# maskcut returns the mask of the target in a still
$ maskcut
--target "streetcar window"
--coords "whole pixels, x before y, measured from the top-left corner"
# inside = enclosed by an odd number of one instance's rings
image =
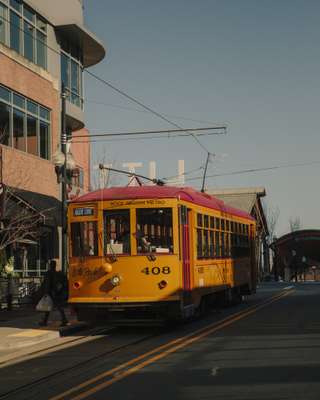
[[[197,257],[198,259],[203,258],[203,250],[202,231],[201,229],[197,229]]]
[[[226,230],[229,231],[230,229],[230,221],[228,220],[226,220]]]
[[[225,220],[223,219],[221,219],[221,229],[224,230],[225,230]]]
[[[216,229],[220,229],[220,219],[218,218],[216,218]]]
[[[173,253],[173,235],[172,212],[171,208],[145,208],[136,210],[136,217],[137,225],[136,229],[137,251],[139,253],[148,253],[152,252],[157,253]]]
[[[204,227],[207,228],[209,227],[209,218],[206,214],[204,217]]]
[[[106,210],[104,213],[104,238],[105,254],[130,254],[130,210]]]
[[[200,227],[204,226],[203,225],[203,216],[201,214],[197,214],[197,225]]]
[[[215,232],[215,255],[218,257],[220,257],[221,253],[220,252],[220,233],[216,231]]]
[[[219,254],[223,257],[225,257],[226,256],[225,251],[225,235],[223,231],[221,234],[221,254]]]
[[[213,229],[214,229],[214,217],[210,217],[210,228]]]
[[[210,231],[210,235],[209,248],[209,257],[212,258],[214,257],[214,231]]]
[[[204,230],[204,239],[203,252],[203,256],[204,258],[208,258],[209,256],[209,239],[208,235],[209,231],[208,230]]]
[[[72,244],[71,248],[73,257],[90,256],[97,256],[98,254],[97,226],[97,222],[88,221],[84,222],[77,222],[71,224],[71,236]]]

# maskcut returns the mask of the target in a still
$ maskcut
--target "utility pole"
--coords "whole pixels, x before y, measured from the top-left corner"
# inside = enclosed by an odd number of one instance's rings
[[[61,191],[61,269],[64,274],[68,273],[67,272],[67,203],[67,140],[66,114],[66,100],[67,94],[64,85],[62,85],[62,91],[61,95],[62,101],[61,124],[61,151],[64,156],[64,159],[62,168]]]

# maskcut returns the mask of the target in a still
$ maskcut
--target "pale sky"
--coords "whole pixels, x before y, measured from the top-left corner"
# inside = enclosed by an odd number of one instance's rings
[[[245,169],[271,167],[280,165],[319,162],[319,164],[212,178],[207,180],[207,187],[216,188],[263,186],[267,191],[266,202],[270,207],[279,207],[280,215],[276,229],[279,236],[289,231],[289,217],[300,217],[303,229],[320,228],[319,198],[320,138],[318,126],[320,93],[319,82],[320,2],[315,0],[120,0],[85,0],[85,19],[88,26],[107,46],[106,60],[90,70],[185,128],[209,126],[225,122],[228,126],[227,135],[202,137],[201,141],[216,157],[209,167],[208,175],[228,173]],[[178,159],[184,159],[186,172],[199,168],[205,163],[206,154],[192,138],[168,139],[160,140],[108,142],[92,145],[92,163],[115,161],[118,168],[122,163],[133,161],[142,162],[144,166],[136,171],[148,175],[148,162],[156,161],[158,178],[177,174]],[[139,107],[85,74],[86,117],[87,127],[93,132],[118,132],[139,130],[172,129],[170,125],[150,114],[139,112]],[[201,180],[190,180],[186,184],[200,188]],[[187,176],[190,178],[202,175],[199,171]],[[208,122],[196,122],[191,119]]]

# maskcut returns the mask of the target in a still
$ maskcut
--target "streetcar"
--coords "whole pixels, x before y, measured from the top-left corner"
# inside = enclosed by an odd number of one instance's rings
[[[217,198],[189,187],[155,186],[129,186],[108,188],[88,193],[70,202],[68,206],[69,270],[69,302],[76,312],[79,320],[110,321],[156,321],[181,320],[196,316],[212,303],[223,300],[232,303],[256,291],[255,219],[245,212],[228,206]]]

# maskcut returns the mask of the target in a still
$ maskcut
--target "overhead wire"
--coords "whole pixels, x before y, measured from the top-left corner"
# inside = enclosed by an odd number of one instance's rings
[[[123,109],[123,110],[132,111],[140,113],[148,113],[148,111],[144,110],[139,110],[136,108],[129,107],[106,103],[85,98],[85,102],[88,103],[106,106],[107,107]],[[208,124],[215,124],[215,122],[206,120],[190,118],[175,115],[163,113],[162,114],[167,117],[181,120],[185,120],[199,123]],[[228,124],[224,123],[218,124],[226,126]]]
[[[72,140],[72,143],[76,144],[77,143],[103,143],[107,142],[128,141],[132,141],[147,140],[164,139],[168,140],[169,139],[175,139],[183,137],[188,137],[191,135],[189,134],[178,134],[180,135],[175,134],[177,135],[163,136],[151,136],[141,137],[111,138],[105,137],[95,140],[78,140],[82,138],[79,136],[76,141]],[[206,136],[215,135],[212,133],[203,133],[201,134],[196,135],[198,136]],[[90,135],[89,137],[84,136],[84,138],[86,138],[90,139]]]
[[[138,131],[125,132],[111,133],[102,133],[86,135],[73,135],[73,138],[82,138],[89,137],[87,138],[96,137],[107,137],[132,136],[138,135],[155,134],[165,133],[172,134],[170,133],[176,134],[182,132],[196,132],[201,131],[199,132],[215,130],[224,129],[224,127],[206,127],[204,128],[186,128],[171,130],[160,130]],[[218,134],[220,133],[216,133],[212,132],[211,134]],[[205,134],[208,135],[209,133]]]
[[[146,105],[139,100],[130,95],[109,82],[105,79],[100,77],[96,74],[87,70],[88,69],[83,69],[84,72],[95,79],[99,82],[105,85],[124,97],[138,105],[147,111],[161,119],[166,122],[179,129],[184,130],[184,128],[168,119],[165,115],[158,112],[149,106]],[[5,17],[1,16],[1,20],[8,22],[10,25],[15,27],[26,35],[31,36],[29,37],[36,38],[31,33],[24,29],[20,26],[14,23]],[[190,131],[190,134],[202,149],[208,154],[212,154],[202,143],[192,131]],[[54,48],[50,46],[42,40],[36,39],[41,42],[47,49],[49,49],[56,54],[60,56],[62,54]]]
[[[208,175],[207,178],[213,178],[225,176],[239,175],[242,174],[260,172],[279,169],[298,167],[310,166],[320,164],[320,161],[314,161],[312,162],[301,163],[291,164],[279,165],[268,167],[256,168],[241,170],[229,172],[218,174]],[[193,178],[189,178],[185,179],[188,181],[199,180],[203,178],[201,177],[194,177]]]

